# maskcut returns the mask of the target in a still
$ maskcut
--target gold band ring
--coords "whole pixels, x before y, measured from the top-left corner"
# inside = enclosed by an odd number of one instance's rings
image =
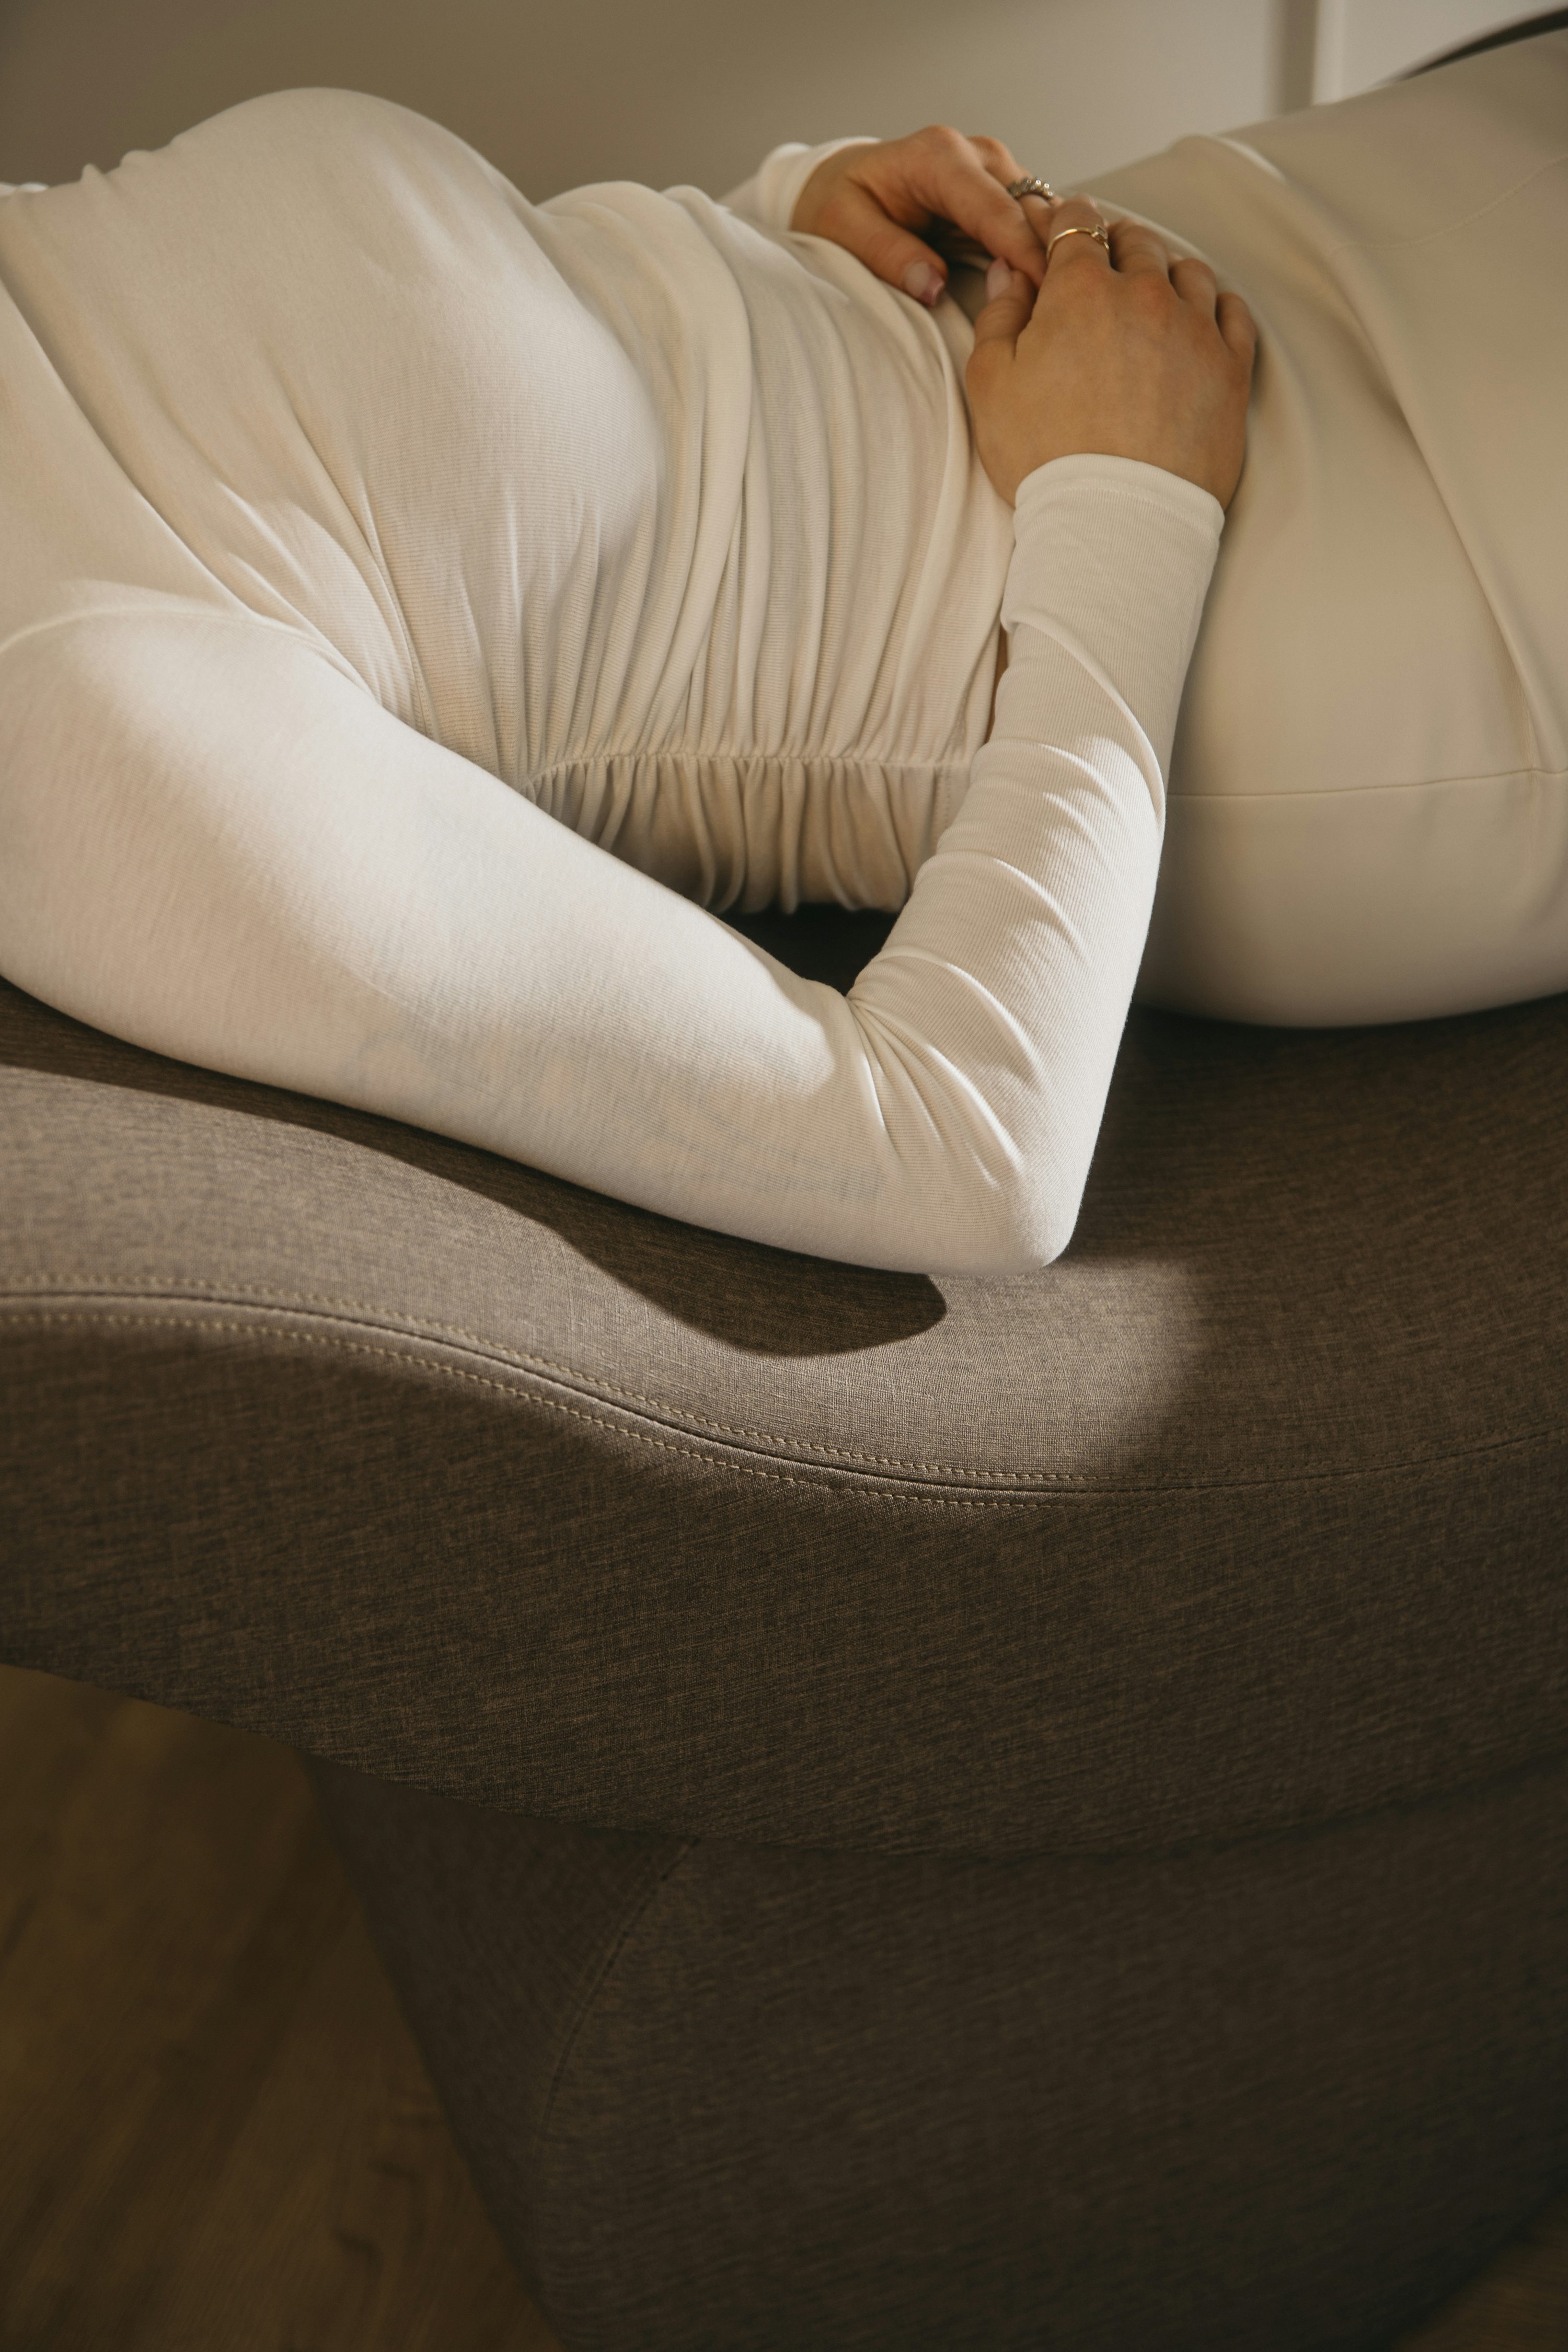
[[[1006,185],[1006,193],[1019,202],[1026,195],[1035,194],[1053,204],[1057,201],[1055,193],[1047,182],[1035,175],[1026,174]]]
[[[1046,249],[1047,261],[1056,243],[1074,235],[1083,235],[1099,243],[1109,256],[1111,250],[1109,231],[1102,222],[1092,226],[1077,225],[1059,229],[1047,240]]]

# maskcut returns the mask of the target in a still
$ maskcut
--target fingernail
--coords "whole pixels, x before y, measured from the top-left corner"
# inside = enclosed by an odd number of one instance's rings
[[[903,289],[913,299],[928,307],[933,306],[940,298],[943,289],[943,280],[939,271],[928,262],[915,262],[905,271],[902,281]]]
[[[1010,265],[1002,257],[996,257],[990,263],[985,282],[987,299],[994,301],[1007,291],[1013,274]]]

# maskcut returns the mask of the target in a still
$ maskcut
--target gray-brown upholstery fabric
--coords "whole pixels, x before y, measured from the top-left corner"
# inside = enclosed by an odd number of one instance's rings
[[[1521,2225],[1568,2171],[1568,1770],[1557,1765],[1336,1827],[1164,1855],[977,1862],[952,1856],[864,1856],[649,1839],[522,1822],[320,1767],[316,1785],[501,2234],[573,2352],[1379,2352]]]
[[[731,1840],[997,1855],[1131,1851],[1309,1823],[1471,1784],[1568,1746],[1563,1520],[1568,1491],[1568,999],[1390,1033],[1278,1034],[1134,1014],[1073,1247],[1038,1276],[987,1285],[847,1269],[689,1229],[416,1130],[139,1054],[0,987],[1,1654],[250,1727],[389,1778],[528,1815]],[[876,941],[876,919],[823,917],[747,926],[806,966],[845,978]]]
[[[1289,1035],[1134,1014],[1073,1247],[1039,1276],[986,1286],[845,1269],[690,1230],[412,1129],[158,1060],[0,989],[0,1655],[253,1727],[302,1747],[485,2196],[573,2352],[918,2352],[1046,2345],[1066,2352],[1368,2352],[1481,2259],[1568,2171],[1568,999],[1397,1032]],[[877,920],[816,914],[745,926],[804,968],[844,982],[878,941]]]

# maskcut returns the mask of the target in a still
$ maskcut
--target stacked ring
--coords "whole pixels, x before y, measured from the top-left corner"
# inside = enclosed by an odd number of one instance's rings
[[[1111,249],[1110,234],[1104,223],[1100,222],[1091,226],[1075,225],[1056,231],[1047,241],[1046,249],[1047,262],[1055,244],[1073,235],[1083,235],[1099,243],[1109,255]]]

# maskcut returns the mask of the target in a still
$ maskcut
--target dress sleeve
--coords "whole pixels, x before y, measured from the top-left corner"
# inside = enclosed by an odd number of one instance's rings
[[[160,1053],[405,1119],[694,1223],[825,1257],[931,1274],[1009,1275],[1051,1259],[1070,1237],[1141,955],[1158,866],[1171,734],[1222,521],[1208,494],[1156,469],[1112,458],[1058,459],[1024,482],[1005,610],[1012,654],[965,803],[917,878],[885,947],[846,994],[800,978],[698,906],[570,831],[484,770],[403,724],[315,643],[273,624],[150,604],[34,628],[0,657],[0,969],[62,1011]]]
[[[720,199],[726,207],[766,228],[787,233],[800,193],[817,164],[844,146],[872,143],[869,134],[838,138],[813,147],[800,142],[784,142],[769,152],[752,177]]]
[[[1147,934],[1165,824],[1165,783],[1180,699],[1224,523],[1212,495],[1161,469],[1118,458],[1079,456],[1042,467],[1021,484],[1002,619],[1011,636],[992,736],[974,759],[967,798],[921,870],[883,950],[858,976],[847,1001],[857,1021],[927,1264],[998,1274],[1047,1264],[1066,1247],[1075,1223]]]

